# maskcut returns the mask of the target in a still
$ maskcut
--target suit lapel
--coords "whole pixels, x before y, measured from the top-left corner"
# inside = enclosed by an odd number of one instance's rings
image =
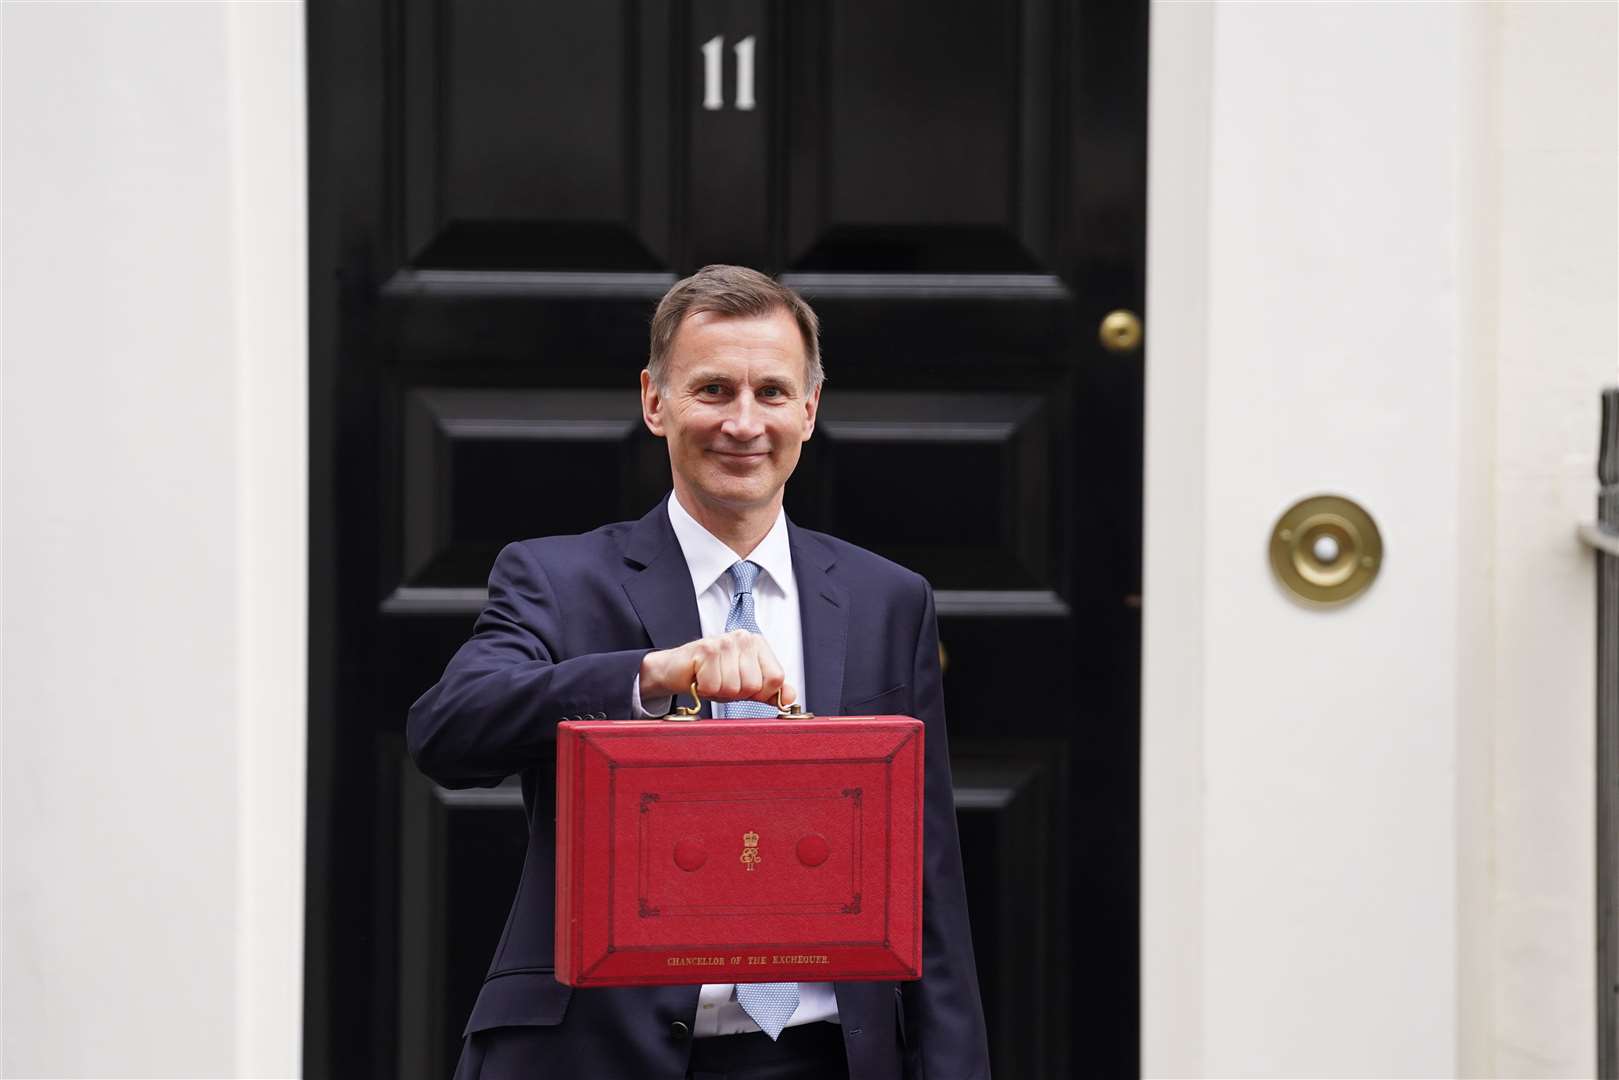
[[[841,713],[849,615],[849,594],[837,583],[829,572],[835,564],[835,557],[825,543],[789,522],[788,526],[795,578],[798,586],[806,683],[804,699],[808,707],[826,716]]]
[[[668,518],[665,503],[661,503],[632,527],[624,547],[625,560],[639,571],[623,583],[623,588],[656,650],[674,648],[701,637],[700,619],[688,569]]]

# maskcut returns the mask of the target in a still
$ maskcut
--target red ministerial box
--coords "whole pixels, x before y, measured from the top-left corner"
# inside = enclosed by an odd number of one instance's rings
[[[921,977],[924,725],[909,716],[790,720],[592,721],[560,723],[557,734],[556,978],[574,987],[777,981],[900,980]]]

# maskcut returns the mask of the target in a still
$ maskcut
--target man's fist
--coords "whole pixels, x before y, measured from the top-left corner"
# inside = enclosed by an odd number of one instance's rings
[[[746,630],[735,630],[717,636],[702,638],[673,649],[650,652],[643,659],[640,672],[640,693],[645,698],[689,693],[694,682],[701,697],[723,701],[754,700],[774,703],[779,690],[784,704],[797,701],[796,690],[785,680],[785,673],[762,635]]]

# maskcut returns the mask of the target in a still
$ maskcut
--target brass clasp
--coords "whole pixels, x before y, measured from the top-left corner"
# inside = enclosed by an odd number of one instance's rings
[[[782,692],[778,689],[776,700],[778,719],[811,719],[815,715],[806,711],[802,705],[796,702],[784,705],[782,701]]]
[[[675,706],[671,713],[665,716],[663,720],[677,722],[689,722],[699,719],[702,703],[698,693],[697,685],[695,681],[690,686],[693,705],[689,707],[683,706]]]

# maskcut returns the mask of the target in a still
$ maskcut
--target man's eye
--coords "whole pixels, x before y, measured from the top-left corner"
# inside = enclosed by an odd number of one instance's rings
[[[760,395],[764,397],[778,397],[782,396],[782,390],[778,387],[768,386],[761,389]]]
[[[719,384],[714,384],[710,383],[702,387],[700,392],[706,395],[720,395],[723,391],[723,387]]]

